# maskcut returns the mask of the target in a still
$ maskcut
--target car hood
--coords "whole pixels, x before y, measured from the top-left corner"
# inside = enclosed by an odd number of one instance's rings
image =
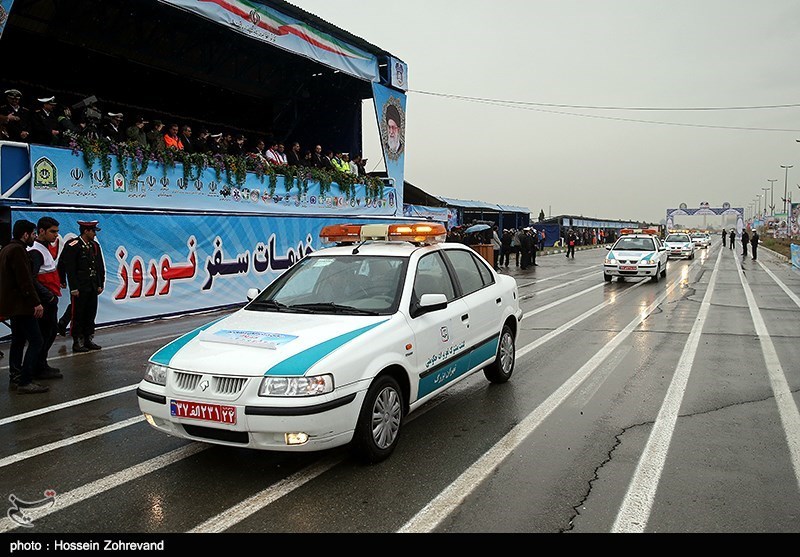
[[[203,326],[180,337],[155,353],[149,361],[180,370],[239,376],[288,375],[302,375],[317,362],[388,320],[388,316],[350,316],[267,312],[240,310],[231,315]]]
[[[611,259],[631,261],[648,261],[654,258],[656,253],[652,251],[648,252],[644,251],[624,250],[611,250],[611,251],[608,257]]]

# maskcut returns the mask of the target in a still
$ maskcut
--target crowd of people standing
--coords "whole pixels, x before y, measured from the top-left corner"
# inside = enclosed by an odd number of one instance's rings
[[[24,219],[17,220],[13,225],[11,241],[0,249],[0,316],[10,322],[11,338],[9,353],[9,389],[21,394],[46,393],[50,388],[39,381],[63,378],[63,373],[48,363],[48,354],[59,332],[58,308],[63,289],[68,288],[69,301],[63,317],[70,325],[73,352],[78,353],[102,349],[94,342],[95,324],[99,296],[104,289],[105,271],[101,249],[95,238],[100,229],[97,221],[78,221],[79,236],[65,240],[60,235],[59,222],[51,217],[43,215],[36,224]]]

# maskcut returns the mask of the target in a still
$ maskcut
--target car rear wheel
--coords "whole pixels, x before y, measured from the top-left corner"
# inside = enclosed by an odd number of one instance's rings
[[[397,381],[389,375],[382,375],[375,379],[368,391],[358,419],[352,445],[353,451],[359,460],[367,464],[373,464],[388,458],[394,450],[398,442],[403,414],[404,404],[402,391]]]
[[[484,369],[484,375],[491,383],[502,383],[507,382],[510,378],[514,369],[515,363],[515,343],[513,331],[508,325],[504,325],[501,333],[496,357],[494,361]]]

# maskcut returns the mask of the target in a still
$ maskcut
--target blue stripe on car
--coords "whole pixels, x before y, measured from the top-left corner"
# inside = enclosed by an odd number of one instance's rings
[[[297,376],[304,375],[312,366],[331,353],[345,344],[381,324],[386,322],[386,320],[353,331],[328,340],[292,356],[275,365],[263,375],[288,376]]]
[[[458,355],[440,364],[421,375],[418,387],[418,398],[426,396],[463,375],[480,363],[496,355],[500,335],[496,335],[466,353]]]
[[[223,318],[221,318],[202,326],[184,335],[173,341],[159,350],[151,357],[150,361],[158,364],[167,366],[174,355],[190,341],[196,337],[201,332],[216,323]]]

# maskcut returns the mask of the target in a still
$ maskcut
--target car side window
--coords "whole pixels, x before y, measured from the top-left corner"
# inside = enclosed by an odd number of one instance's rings
[[[420,259],[417,268],[414,280],[413,297],[412,304],[418,303],[422,295],[427,294],[444,294],[449,302],[455,299],[455,290],[445,264],[438,252],[424,256]]]
[[[494,279],[485,264],[481,261],[479,261],[480,257],[463,250],[447,250],[446,254],[455,272],[457,278],[461,286],[463,295],[465,296],[479,290],[485,286],[493,283]]]

